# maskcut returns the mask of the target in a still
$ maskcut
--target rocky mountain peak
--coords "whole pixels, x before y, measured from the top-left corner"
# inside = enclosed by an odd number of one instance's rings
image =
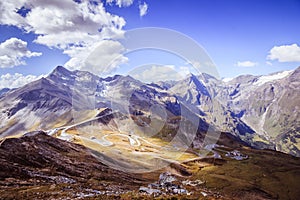
[[[70,84],[72,83],[70,82],[75,80],[75,73],[61,66],[57,66],[48,76],[47,78],[54,81],[56,83],[63,83]]]
[[[58,75],[69,76],[73,73],[72,72],[62,66],[57,66],[52,72],[51,74]]]
[[[187,82],[189,86],[190,87],[196,90],[204,95],[209,96],[210,96],[210,95],[202,79],[201,81],[196,75],[192,74],[190,74],[187,79]]]

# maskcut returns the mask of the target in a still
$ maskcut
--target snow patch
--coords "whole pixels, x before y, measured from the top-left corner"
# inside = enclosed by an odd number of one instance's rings
[[[292,71],[292,70],[288,71],[285,71],[278,73],[270,75],[262,76],[258,78],[258,80],[253,84],[259,86],[271,81],[282,79],[289,75]]]
[[[60,77],[62,80],[69,81],[69,79],[63,76]]]
[[[92,77],[88,74],[83,74],[83,76],[76,77],[76,81],[81,82],[87,82],[92,80]]]

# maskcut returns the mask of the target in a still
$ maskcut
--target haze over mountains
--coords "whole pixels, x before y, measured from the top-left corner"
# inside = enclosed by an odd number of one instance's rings
[[[162,121],[166,118],[184,115],[191,121],[197,118],[199,122],[199,130],[206,131],[211,129],[232,134],[236,139],[240,139],[249,145],[258,148],[270,148],[300,157],[300,107],[300,80],[300,67],[292,71],[281,72],[265,76],[259,76],[243,75],[226,82],[217,79],[207,74],[196,75],[190,74],[185,79],[178,81],[146,84],[129,76],[116,75],[112,77],[103,78],[84,71],[70,71],[60,66],[46,77],[13,90],[1,90],[0,97],[0,116],[1,124],[0,129],[1,137],[12,136],[35,130],[49,130],[59,127],[71,125],[97,115],[99,108],[110,108],[122,113],[148,115],[154,113],[156,118]],[[157,123],[158,130],[165,125]],[[157,109],[157,112],[151,112],[151,109]],[[197,145],[194,140],[193,145]],[[161,112],[158,110],[166,110]]]

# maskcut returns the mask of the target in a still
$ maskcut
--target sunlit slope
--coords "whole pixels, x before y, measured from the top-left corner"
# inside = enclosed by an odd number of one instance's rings
[[[116,168],[123,168],[131,172],[144,172],[159,169],[171,163],[179,163],[199,157],[196,153],[190,152],[192,151],[187,152],[188,146],[182,143],[175,138],[174,141],[166,141],[161,138],[154,136],[148,136],[144,134],[137,128],[126,127],[127,131],[112,119],[109,123],[105,124],[98,121],[87,122],[65,129],[59,131],[56,135],[56,137],[74,142],[85,146],[93,150],[93,154],[100,159],[106,164]]]

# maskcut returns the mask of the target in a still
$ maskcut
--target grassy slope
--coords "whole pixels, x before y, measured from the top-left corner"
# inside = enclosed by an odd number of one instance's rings
[[[239,199],[297,199],[300,195],[299,184],[300,186],[300,159],[289,155],[277,152],[265,150],[250,150],[243,149],[242,152],[250,156],[248,160],[238,161],[226,158],[226,163],[222,165],[218,165],[208,166],[194,172],[193,179],[199,179],[206,181],[205,187],[221,192],[225,197],[228,196],[232,198]],[[197,165],[197,163],[194,163],[190,166]]]

